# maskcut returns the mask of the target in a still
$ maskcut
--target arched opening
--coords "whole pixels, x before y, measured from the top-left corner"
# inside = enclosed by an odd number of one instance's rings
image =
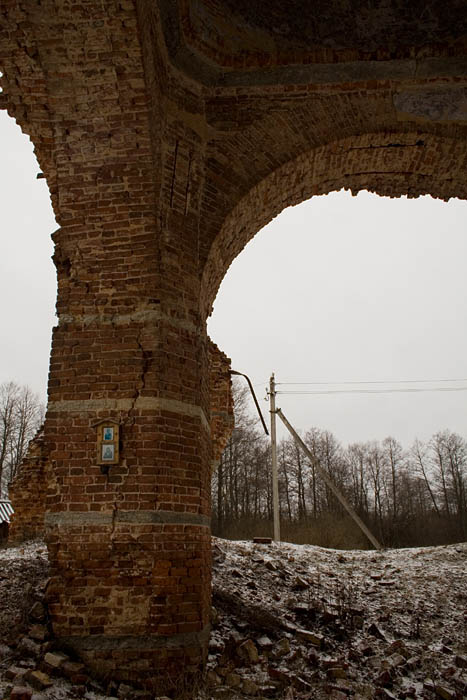
[[[310,248],[305,252],[295,249],[295,256],[303,255],[310,265],[299,268],[298,276],[313,275],[314,271],[335,281],[333,304],[325,305],[330,292],[313,285],[310,316],[331,314],[336,332],[332,337],[315,339],[308,319],[287,328],[288,317],[293,317],[292,299],[283,299],[285,282],[274,272],[283,264],[289,267],[291,285],[303,296],[306,292],[293,276],[294,268],[290,258],[271,262],[266,255],[256,261],[256,286],[269,290],[270,305],[279,304],[282,312],[271,324],[267,341],[272,345],[280,333],[289,339],[288,348],[282,347],[278,354],[295,358],[318,342],[327,350],[328,359],[345,358],[337,373],[331,364],[305,369],[288,364],[288,376],[276,377],[286,381],[327,380],[332,381],[466,378],[467,372],[462,351],[455,357],[446,351],[446,336],[450,333],[452,345],[465,348],[465,341],[459,331],[457,305],[466,293],[457,283],[463,276],[462,267],[448,264],[453,256],[465,260],[466,245],[461,231],[455,248],[447,231],[445,236],[438,230],[433,237],[425,231],[423,218],[406,213],[407,221],[394,224],[394,249],[374,230],[374,237],[365,239],[364,255],[372,248],[394,268],[394,278],[380,279],[377,268],[378,258],[367,258],[365,268],[357,270],[332,269],[332,253],[348,259],[353,239],[342,230],[349,225],[345,215],[338,225],[341,236],[333,240],[334,251],[329,250],[320,270],[320,253],[313,250],[313,235],[318,235],[316,220],[309,227]],[[305,155],[275,171],[251,190],[230,212],[212,246],[204,272],[202,295],[203,310],[209,313],[217,285],[236,256],[261,227],[289,206],[299,204],[318,195],[332,193],[326,200],[336,219],[341,200],[336,190],[351,190],[354,195],[365,190],[386,197],[373,199],[385,219],[385,205],[397,204],[402,207],[423,204],[423,200],[408,201],[429,194],[428,203],[446,214],[445,199],[466,197],[465,184],[456,164],[466,161],[464,145],[452,140],[418,136],[411,140],[408,134],[381,138],[375,136],[339,142]],[[358,327],[352,327],[347,313],[339,308],[339,301],[345,294],[354,294],[354,304],[362,293],[372,295],[371,304],[377,314],[386,294],[399,293],[397,314],[405,319],[407,336],[391,344],[394,329],[387,327],[387,337],[372,325],[372,318],[360,319]],[[242,321],[252,307],[260,313],[260,304],[255,304],[254,289],[246,290],[245,275],[241,273],[235,305],[241,310],[234,325],[240,335],[245,329],[246,347],[251,350],[254,335]],[[418,434],[398,435],[396,418],[403,424],[396,402],[382,407],[381,415],[393,418],[382,434],[364,433],[343,436],[346,442],[375,438],[382,439],[393,434],[407,443]],[[409,286],[411,274],[415,282],[418,263],[423,262],[423,245],[434,252],[417,290],[417,299],[408,300],[400,286]],[[303,405],[288,417],[304,430],[314,427],[333,428],[322,416],[311,415]],[[460,431],[465,415],[461,399],[457,403],[457,421],[449,426],[445,421],[427,426],[422,436],[426,440],[433,431],[449,427]],[[428,311],[418,345],[410,335],[410,322],[417,310]],[[234,367],[251,375],[262,389],[270,371],[279,369],[269,362],[259,374],[248,367]],[[352,363],[352,351],[369,346],[365,370],[357,373]],[[443,307],[436,295],[441,273],[448,269],[446,286],[451,288],[449,300]],[[348,420],[349,426],[355,428],[348,404],[342,401],[337,412],[334,403],[327,406],[327,414],[339,412]],[[352,288],[352,274],[366,275],[372,282],[364,292]],[[437,348],[430,365],[422,353],[428,343]],[[288,224],[281,235],[284,250],[293,224]],[[229,356],[230,348],[215,333],[213,338]],[[347,196],[350,206],[371,195],[363,192],[356,201]],[[427,409],[422,393],[415,410]],[[465,202],[457,202],[460,214],[465,222]],[[372,216],[372,228],[378,229],[378,216]],[[306,315],[306,304],[298,302],[302,315]],[[396,263],[401,261],[405,269],[396,271]],[[301,410],[302,424],[294,419]],[[430,274],[437,280],[430,289]],[[411,361],[406,365],[399,363],[408,356]],[[281,327],[281,314],[284,319],[285,331]],[[446,226],[450,229],[449,217],[445,217]],[[429,338],[437,329],[438,338]],[[405,198],[392,203],[389,198]],[[406,410],[406,418],[414,408]],[[279,218],[272,223],[279,225]]]
[[[286,208],[298,204],[315,196],[345,189],[355,194],[363,190],[389,197],[405,197],[414,198],[428,194],[441,200],[448,200],[453,197],[463,199],[467,198],[467,189],[464,175],[467,151],[463,141],[426,134],[409,133],[367,134],[334,142],[306,153],[278,168],[258,183],[230,210],[211,246],[203,272],[200,298],[201,314],[209,316],[220,283],[233,260],[260,229]]]
[[[407,196],[412,197],[428,194],[447,201],[450,197],[467,198],[467,186],[464,175],[467,156],[467,149],[464,142],[432,135],[434,134],[407,133],[367,134],[334,142],[306,153],[278,168],[258,183],[230,210],[212,244],[203,271],[200,298],[201,313],[208,317],[219,286],[230,264],[253,236],[285,208],[302,202],[316,195],[347,189],[355,193],[364,190],[391,197]]]
[[[50,235],[56,227],[46,180],[40,177],[40,168],[35,157],[32,143],[15,122],[5,111],[0,111],[0,139],[2,156],[0,166],[0,179],[2,195],[1,217],[3,234],[0,238],[0,256],[1,264],[0,287],[2,302],[2,358],[0,382],[13,381],[30,386],[45,403],[51,339],[51,329],[55,321],[54,308],[57,290],[55,269],[51,259],[53,247]]]
[[[278,381],[336,382],[336,385],[288,386],[291,390],[344,390],[346,381],[393,381],[467,377],[466,339],[460,311],[467,289],[463,268],[467,250],[466,226],[467,202],[454,199],[447,203],[430,197],[389,199],[361,191],[356,198],[343,191],[312,199],[285,211],[264,228],[235,260],[223,280],[208,326],[209,335],[232,359],[233,367],[250,375],[262,397],[271,369],[276,371]],[[344,443],[394,436],[407,446],[414,438],[427,439],[437,430],[448,428],[462,433],[465,423],[465,394],[458,392],[416,392],[410,394],[285,396],[280,403],[296,426],[304,430],[312,426],[332,430]],[[408,384],[398,388],[429,388],[435,385]]]

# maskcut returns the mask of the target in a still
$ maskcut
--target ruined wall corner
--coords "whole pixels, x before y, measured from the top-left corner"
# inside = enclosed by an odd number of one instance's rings
[[[232,433],[234,426],[234,418],[231,373],[231,361],[218,347],[215,343],[209,340],[209,377],[210,385],[211,429],[213,452],[212,471],[216,469],[224,449]]]
[[[12,518],[9,533],[9,542],[13,544],[32,539],[43,538],[45,534],[44,518],[45,514],[45,504],[47,488],[47,457],[45,447],[43,429],[41,428],[30,443],[27,454],[22,463],[18,474],[10,485],[9,494],[15,512]]]

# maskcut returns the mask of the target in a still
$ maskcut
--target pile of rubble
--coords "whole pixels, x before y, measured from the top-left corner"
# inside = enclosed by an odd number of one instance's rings
[[[237,700],[274,698],[283,700],[401,698],[460,700],[467,697],[467,544],[418,549],[377,552],[342,552],[309,546],[260,544],[213,539],[213,591],[212,630],[204,687],[183,693],[183,698]],[[88,700],[153,700],[154,695],[122,683],[100,684],[83,664],[57,647],[51,635],[45,600],[48,573],[47,556],[43,543],[31,543],[20,548],[0,550],[0,698],[12,700],[65,700],[73,697]]]
[[[283,544],[268,546],[218,540],[213,543],[214,573],[214,610],[207,680],[212,698],[335,698],[439,698],[457,700],[467,697],[467,545],[380,552],[342,552],[314,547]]]
[[[48,560],[44,542],[32,542],[19,547],[0,550],[0,698],[7,700],[64,700],[69,698],[94,700],[153,700],[153,694],[135,689],[126,684],[113,682],[103,685],[94,679],[85,665],[57,648],[52,636],[48,619],[45,597],[48,580]]]

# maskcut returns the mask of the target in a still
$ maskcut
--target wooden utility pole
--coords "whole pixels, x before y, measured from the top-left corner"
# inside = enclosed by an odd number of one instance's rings
[[[328,473],[321,466],[302,440],[282,413],[281,409],[277,409],[277,413],[297,444],[305,453],[314,465],[316,469],[327,485],[347,511],[352,518],[364,533],[377,550],[381,550],[382,546],[363,522],[347,500],[334,483]]]
[[[270,386],[269,395],[270,403],[271,447],[272,473],[272,485],[273,507],[273,537],[274,541],[280,542],[280,524],[279,501],[278,479],[277,458],[276,423],[276,415],[275,398],[276,394],[274,374],[273,372],[270,378]]]

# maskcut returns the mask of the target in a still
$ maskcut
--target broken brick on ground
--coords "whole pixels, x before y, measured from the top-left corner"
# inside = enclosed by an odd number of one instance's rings
[[[268,698],[306,700],[313,698],[430,698],[461,699],[467,695],[467,544],[376,552],[331,550],[309,545],[273,544],[267,545],[213,539],[213,593],[212,630],[204,689],[195,691],[197,700],[212,698]],[[95,700],[112,697],[127,699],[156,697],[123,683],[98,683],[83,664],[56,647],[48,626],[45,599],[47,580],[47,553],[43,542],[38,542],[0,551],[0,697],[33,700],[80,698]]]

